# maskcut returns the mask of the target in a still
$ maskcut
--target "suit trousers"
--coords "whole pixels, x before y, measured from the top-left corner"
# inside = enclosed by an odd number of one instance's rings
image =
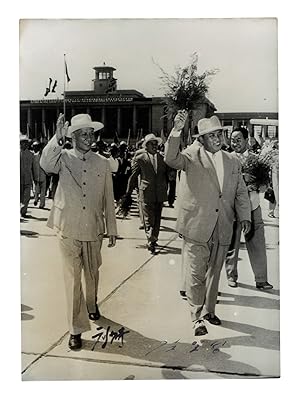
[[[160,228],[162,208],[163,208],[163,203],[161,202],[146,203],[142,200],[141,204],[144,224],[146,236],[148,240],[149,243],[157,242],[159,233]]]
[[[20,187],[20,203],[22,204],[21,207],[21,214],[22,216],[26,215],[28,206],[29,205],[31,190],[31,184],[21,184]]]
[[[245,241],[251,265],[255,278],[255,282],[263,282],[267,281],[267,262],[265,238],[264,229],[264,225],[262,217],[261,207],[260,206],[251,212],[251,230],[245,237]],[[237,267],[241,236],[241,231],[242,233],[240,222],[235,222],[233,237],[225,262],[225,266],[227,278],[236,282],[238,278],[238,272]]]
[[[97,294],[99,279],[99,268],[101,264],[101,249],[103,236],[101,234],[96,241],[81,241],[75,240],[62,236],[59,237],[59,245],[64,261],[63,269],[64,273],[65,289],[67,301],[67,311],[69,330],[71,334],[76,335],[89,330],[90,328],[88,313],[96,313]],[[82,270],[83,270],[85,282],[85,289],[86,301],[83,293],[81,280]]]
[[[35,182],[35,196],[34,198],[35,202],[38,202],[39,197],[40,199],[40,207],[45,207],[46,186],[46,180],[43,181]]]
[[[229,246],[219,244],[218,222],[208,242],[204,243],[197,242],[186,237],[183,237],[183,260],[186,272],[185,281],[187,299],[190,307],[192,321],[194,322],[204,317],[208,313],[215,313],[215,307],[217,299],[218,290],[220,275],[223,263]]]

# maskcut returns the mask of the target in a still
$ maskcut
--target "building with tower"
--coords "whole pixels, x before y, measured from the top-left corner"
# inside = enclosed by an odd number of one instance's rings
[[[94,78],[92,82],[93,90],[73,91],[65,91],[65,106],[66,120],[70,121],[71,117],[80,113],[88,113],[96,121],[100,121],[104,124],[104,128],[101,132],[101,136],[104,140],[109,142],[117,139],[122,140],[130,138],[130,142],[134,143],[150,132],[154,133],[158,136],[167,136],[172,127],[171,122],[166,116],[164,101],[162,97],[146,97],[140,92],[134,89],[118,90],[117,80],[114,76],[115,67],[104,65],[94,67]],[[64,99],[47,99],[45,94],[43,99],[20,100],[20,131],[28,134],[30,138],[39,140],[51,138],[55,134],[56,123],[59,113],[64,113]],[[279,118],[277,113],[214,113],[217,111],[213,103],[206,99],[199,109],[194,112],[191,128],[192,133],[200,118],[209,117],[214,114],[218,115],[223,125],[229,126],[244,125],[250,127],[250,134],[253,129],[250,124],[250,119],[271,118]],[[278,129],[275,130],[274,134],[278,136]],[[189,131],[185,131],[186,139]]]

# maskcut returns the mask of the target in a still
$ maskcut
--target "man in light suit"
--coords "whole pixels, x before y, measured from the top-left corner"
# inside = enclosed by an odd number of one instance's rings
[[[245,182],[247,186],[251,207],[251,215],[252,223],[250,232],[245,237],[246,245],[250,262],[255,278],[256,288],[263,290],[269,290],[274,287],[268,282],[267,265],[266,245],[265,241],[264,226],[260,204],[259,191],[260,186],[256,186],[255,181],[255,177],[248,174],[244,174]],[[237,282],[238,278],[238,258],[241,236],[241,231],[240,224],[235,222],[234,227],[234,231],[230,247],[226,256],[225,267],[229,286],[234,288],[238,286]],[[233,130],[231,137],[231,147],[234,151],[233,155],[243,164],[249,157],[256,159],[257,155],[253,153],[249,153],[248,146],[248,130],[243,127],[238,127]]]
[[[176,229],[183,237],[183,258],[186,268],[186,294],[190,307],[195,336],[204,335],[208,332],[204,321],[206,320],[215,325],[220,325],[221,321],[215,314],[215,308],[217,297],[220,274],[222,267],[231,239],[233,223],[236,213],[244,232],[248,232],[250,228],[250,203],[246,186],[243,180],[239,161],[221,149],[223,142],[223,131],[219,120],[216,116],[202,119],[198,122],[198,138],[202,146],[192,145],[180,153],[180,135],[187,117],[187,111],[179,111],[174,120],[174,126],[166,143],[165,160],[168,165],[174,168],[184,170],[186,179],[184,189],[181,193],[181,197]]]
[[[88,114],[78,114],[71,119],[71,124],[67,131],[68,137],[72,137],[74,149],[66,150],[62,148],[67,122],[64,127],[63,114],[58,117],[56,134],[43,150],[40,162],[42,168],[48,173],[59,174],[59,182],[47,225],[58,232],[59,243],[61,252],[64,259],[64,274],[70,335],[69,342],[70,349],[78,349],[82,347],[81,334],[90,329],[89,320],[97,320],[101,317],[97,304],[97,297],[99,277],[99,268],[101,264],[101,248],[105,228],[109,239],[109,247],[115,246],[117,233],[111,171],[109,163],[107,159],[91,151],[91,145],[95,139],[94,132],[103,128],[103,124],[99,122],[93,122]],[[81,279],[82,269],[84,273],[86,288],[86,300],[82,292]]]
[[[164,161],[163,157],[158,151],[158,146],[162,143],[161,138],[156,137],[154,134],[148,134],[145,138],[143,144],[145,151],[136,155],[133,161],[132,168],[132,173],[129,179],[126,194],[130,196],[138,182],[139,196],[146,235],[148,242],[148,250],[154,255],[159,234],[163,204],[167,199],[167,189],[168,185],[167,178],[167,166]],[[139,183],[138,180],[139,175],[140,176]]]

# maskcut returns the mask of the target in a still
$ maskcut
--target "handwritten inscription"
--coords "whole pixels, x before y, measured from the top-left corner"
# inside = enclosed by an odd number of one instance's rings
[[[107,344],[110,340],[110,344],[111,344],[115,341],[121,342],[120,343],[119,347],[121,348],[123,346],[124,340],[124,335],[129,333],[131,331],[126,331],[124,327],[122,327],[117,331],[113,331],[109,325],[106,330],[102,327],[97,327],[96,331],[101,331],[91,337],[96,340],[92,348],[92,352],[93,351],[98,343],[103,342],[101,347],[104,349],[107,345]]]
[[[180,339],[179,339],[172,343],[169,343],[165,340],[161,342],[156,346],[145,354],[145,356],[146,356],[157,350],[161,349],[166,352],[175,351]],[[219,352],[222,347],[226,346],[227,341],[217,341],[210,343],[209,348],[206,348],[206,350],[210,350],[214,353],[215,353]],[[197,341],[193,341],[191,345],[191,350],[190,348],[189,353],[197,352],[198,351],[202,348],[203,350],[203,345]]]

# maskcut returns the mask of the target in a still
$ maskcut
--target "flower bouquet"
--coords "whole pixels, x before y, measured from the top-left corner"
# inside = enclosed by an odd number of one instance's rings
[[[122,196],[118,203],[118,205],[116,209],[116,215],[125,218],[128,214],[132,205],[132,199],[130,194],[126,194]]]
[[[257,191],[261,188],[270,185],[270,166],[268,162],[265,158],[255,155],[251,155],[241,160],[242,170],[243,176],[249,191],[253,190]]]
[[[166,105],[167,117],[172,119],[176,114],[178,110],[183,110],[191,111],[197,109],[201,104],[205,103],[206,99],[205,95],[208,91],[209,86],[208,83],[208,79],[217,73],[217,69],[204,71],[200,76],[197,72],[197,66],[198,58],[197,53],[193,53],[191,57],[191,61],[189,65],[185,67],[177,67],[174,75],[170,75],[163,70],[160,66],[156,64],[162,73],[160,77],[162,83],[162,87],[164,91],[164,101]]]

